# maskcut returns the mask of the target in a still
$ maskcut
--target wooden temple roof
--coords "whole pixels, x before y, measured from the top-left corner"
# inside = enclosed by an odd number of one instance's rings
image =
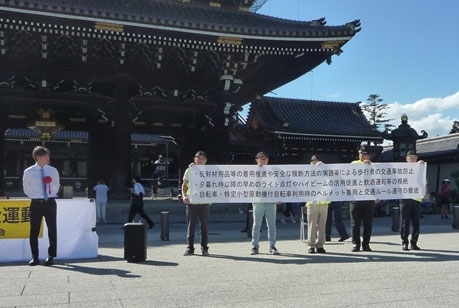
[[[40,133],[28,128],[12,128],[5,130],[5,139],[11,141],[30,141],[34,142],[38,141],[42,141]],[[88,143],[88,132],[84,131],[65,130],[61,130],[54,133],[52,139],[46,141],[48,142],[60,142],[83,143]],[[144,144],[149,145],[156,144],[175,143],[174,138],[170,136],[166,136],[151,134],[131,133],[131,144]]]
[[[140,0],[123,1],[117,0],[106,2],[90,0],[31,0],[27,1],[13,0],[1,0],[0,9],[15,12],[27,13],[40,16],[58,17],[68,19],[93,21],[120,22],[127,25],[149,28],[163,26],[165,30],[178,28],[186,32],[206,31],[217,32],[224,35],[230,34],[247,36],[252,35],[270,40],[275,38],[283,40],[294,37],[298,40],[312,38],[339,38],[348,40],[358,32],[360,24],[357,20],[341,26],[327,26],[324,18],[312,21],[295,21],[262,15],[247,11],[223,9],[210,5],[204,6],[198,1],[184,2],[177,0],[154,0],[150,1]],[[112,29],[107,24],[105,30],[112,30],[116,31],[116,23]],[[217,3],[217,1],[207,1],[207,3]],[[229,1],[219,1],[224,3]]]
[[[324,18],[311,21],[295,21],[271,17],[240,9],[231,9],[231,5],[241,8],[255,5],[256,1],[244,0],[231,0],[207,1],[151,0],[111,1],[75,0],[0,0],[0,30],[3,42],[0,46],[0,82],[7,83],[14,75],[18,78],[27,77],[34,84],[41,85],[43,80],[47,80],[46,86],[48,90],[73,91],[71,86],[65,88],[66,84],[78,83],[91,84],[93,93],[111,96],[115,76],[127,76],[126,81],[135,86],[129,96],[147,93],[161,99],[230,102],[232,114],[249,101],[305,74],[323,62],[331,63],[331,57],[342,52],[341,47],[360,31],[360,22],[356,20],[340,26],[327,26]]]
[[[285,139],[333,141],[369,141],[382,143],[381,133],[372,129],[372,127],[361,110],[359,103],[349,103],[291,99],[268,97],[261,97],[260,99],[252,103],[248,119],[248,126],[255,130],[261,129],[268,132],[279,136],[279,138]]]

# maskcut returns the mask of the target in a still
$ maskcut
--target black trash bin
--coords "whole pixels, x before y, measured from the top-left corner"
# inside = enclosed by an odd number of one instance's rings
[[[453,221],[452,228],[455,229],[459,229],[459,205],[455,204],[453,208]]]

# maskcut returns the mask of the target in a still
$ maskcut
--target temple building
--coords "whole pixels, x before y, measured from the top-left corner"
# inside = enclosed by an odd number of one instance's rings
[[[133,176],[151,178],[156,158],[162,155],[167,162],[167,182],[176,183],[197,150],[207,151],[210,163],[230,163],[247,162],[250,153],[260,148],[270,151],[279,163],[302,162],[311,152],[322,151],[332,161],[346,161],[355,151],[360,141],[379,142],[383,140],[368,128],[357,103],[332,103],[268,98],[265,94],[303,75],[324,62],[330,64],[333,56],[341,54],[343,46],[359,32],[361,23],[357,20],[336,26],[327,26],[324,18],[310,21],[294,21],[262,15],[255,12],[266,1],[244,0],[142,0],[100,2],[88,0],[2,0],[0,6],[0,149],[3,154],[0,158],[0,195],[5,195],[5,187],[19,188],[23,169],[32,163],[31,151],[36,144],[44,144],[52,151],[52,164],[61,171],[64,185],[71,185],[76,189],[83,189],[94,184],[101,178],[105,179],[115,196],[127,196],[126,187]],[[248,120],[240,118],[241,107],[252,102]],[[336,116],[336,112],[343,112],[347,117]]]
[[[309,163],[310,157],[315,154],[320,154],[323,161],[329,163],[345,163],[356,159],[356,151],[362,143],[378,145],[383,142],[380,132],[374,130],[360,108],[360,102],[352,103],[304,100],[269,97],[265,96],[257,99],[252,102],[246,126],[241,129],[241,136],[245,132],[245,138],[239,138],[239,143],[235,142],[232,148],[232,161],[245,162],[248,155],[248,161],[253,161],[253,157],[257,149],[264,148],[271,153],[271,161],[278,163],[292,164]],[[375,149],[382,150],[382,147],[375,146]]]

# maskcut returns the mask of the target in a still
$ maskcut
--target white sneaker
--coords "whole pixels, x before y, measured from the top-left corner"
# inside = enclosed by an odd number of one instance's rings
[[[285,222],[284,218],[282,218],[281,221],[282,224],[286,224],[286,220]]]
[[[295,224],[298,222],[294,219],[292,219],[292,223]]]

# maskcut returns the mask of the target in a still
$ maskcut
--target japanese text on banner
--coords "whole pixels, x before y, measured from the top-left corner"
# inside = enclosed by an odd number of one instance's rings
[[[425,196],[426,176],[426,163],[373,163],[371,164],[332,164],[306,165],[266,165],[261,167],[254,165],[195,165],[191,167],[190,188],[189,197],[192,203],[234,203],[257,202],[275,202],[336,201],[373,200],[418,198]]]
[[[0,200],[0,239],[24,238],[28,238],[30,231],[30,200]],[[41,238],[43,235],[43,223],[40,229],[39,237]]]

